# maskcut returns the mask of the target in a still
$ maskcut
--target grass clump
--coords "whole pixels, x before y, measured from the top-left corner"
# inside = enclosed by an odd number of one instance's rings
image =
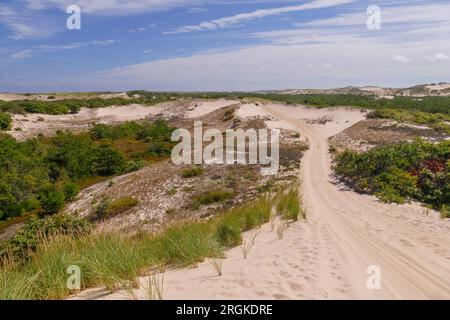
[[[224,202],[227,200],[231,199],[233,197],[233,193],[229,191],[221,190],[211,190],[213,191],[208,191],[197,195],[194,199],[197,202],[202,205],[207,205],[215,203]]]
[[[105,198],[94,208],[93,213],[94,218],[106,218],[115,216],[125,212],[138,205],[140,203],[137,199],[130,197],[119,198],[111,201],[112,200]]]
[[[290,220],[297,221],[300,213],[304,218],[304,214],[301,208],[301,205],[297,190],[298,186],[295,184],[289,188],[287,192],[279,191],[278,196],[277,210],[277,214],[282,216],[286,220]]]
[[[450,206],[446,205],[443,205],[441,209],[441,216],[443,219],[450,218]]]
[[[193,168],[184,169],[181,174],[182,178],[191,178],[200,176],[203,172],[203,169],[199,167],[191,167]]]

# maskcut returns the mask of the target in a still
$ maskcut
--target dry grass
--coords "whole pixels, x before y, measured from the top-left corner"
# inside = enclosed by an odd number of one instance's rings
[[[210,259],[208,260],[210,264],[214,269],[217,273],[218,276],[222,276],[223,272],[222,263],[222,261],[218,259]]]

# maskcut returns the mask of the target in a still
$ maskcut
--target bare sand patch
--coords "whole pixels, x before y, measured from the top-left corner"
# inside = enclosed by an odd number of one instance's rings
[[[203,101],[192,104],[194,105],[188,109],[186,113],[186,118],[196,118],[201,117],[205,115],[220,109],[226,107],[239,103],[235,100],[221,99],[217,99],[219,100],[207,101]]]
[[[145,106],[133,104],[126,106],[116,106],[92,109],[82,108],[79,113],[67,115],[28,114],[22,115],[13,115],[13,130],[8,132],[10,134],[18,140],[22,140],[42,134],[47,135],[53,135],[57,130],[77,132],[87,130],[92,123],[103,123],[108,124],[143,119],[159,113],[163,110],[161,105],[151,106]]]

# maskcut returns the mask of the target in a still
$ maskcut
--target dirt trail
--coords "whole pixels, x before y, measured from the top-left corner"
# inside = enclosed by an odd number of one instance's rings
[[[272,116],[295,128],[309,140],[310,148],[305,154],[302,164],[302,184],[301,191],[308,218],[294,223],[285,231],[283,239],[278,239],[276,232],[269,224],[243,235],[249,240],[258,231],[255,243],[245,260],[239,247],[229,250],[222,262],[222,275],[218,276],[209,260],[193,268],[171,270],[164,273],[163,299],[450,299],[450,220],[441,220],[436,212],[429,212],[418,204],[395,205],[382,203],[372,196],[361,195],[349,190],[337,182],[332,175],[330,158],[328,150],[328,138],[358,121],[361,115],[352,111],[339,109],[315,111],[301,107],[274,105],[266,105],[261,112]],[[146,299],[146,291],[149,281],[148,277],[141,277],[141,288],[134,291],[131,297],[129,292],[118,292],[109,295],[100,289],[86,292],[76,299],[128,299],[133,298]],[[379,266],[381,273],[381,290],[371,290],[367,288],[368,266]],[[323,112],[335,115],[334,123],[329,125],[308,125],[305,116],[314,117]]]
[[[324,296],[328,298],[339,298],[330,286],[337,280],[342,280],[348,288],[344,297],[356,299],[450,299],[450,250],[447,245],[450,241],[450,225],[445,221],[424,215],[424,209],[413,205],[400,206],[383,204],[372,197],[359,195],[340,186],[333,178],[331,171],[331,162],[328,152],[327,136],[296,119],[292,108],[278,106],[274,108],[269,106],[265,109],[275,116],[296,126],[302,134],[308,138],[310,143],[310,151],[306,153],[302,163],[302,193],[307,210],[310,233],[317,239],[320,250],[329,250],[338,256],[335,266],[326,256],[320,255],[321,262],[317,285],[324,291]],[[367,268],[372,265],[380,266],[382,285],[381,290],[368,290],[366,283],[368,277]],[[334,270],[336,266],[340,267],[339,273]]]

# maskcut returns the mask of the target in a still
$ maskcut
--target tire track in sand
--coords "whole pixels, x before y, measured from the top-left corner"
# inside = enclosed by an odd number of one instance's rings
[[[338,255],[345,272],[341,275],[350,286],[346,298],[361,299],[450,299],[450,263],[448,259],[450,253],[447,245],[450,241],[449,225],[447,221],[431,221],[435,234],[426,231],[430,223],[426,218],[418,217],[418,212],[410,209],[405,213],[407,206],[400,206],[382,204],[373,197],[360,195],[348,190],[344,190],[332,181],[331,164],[328,152],[327,136],[296,118],[295,107],[285,107],[278,105],[263,107],[272,115],[295,126],[302,135],[307,137],[310,143],[310,150],[306,152],[302,164],[302,185],[301,190],[307,211],[309,225],[317,224],[328,233],[322,238],[330,240],[329,244]],[[376,265],[381,268],[382,290],[368,290],[366,283],[368,275],[366,271],[369,265]],[[327,289],[328,276],[335,270],[327,270],[327,265],[322,265],[322,279],[317,285]],[[327,298],[339,298],[329,294]],[[395,210],[390,209],[395,206]]]

